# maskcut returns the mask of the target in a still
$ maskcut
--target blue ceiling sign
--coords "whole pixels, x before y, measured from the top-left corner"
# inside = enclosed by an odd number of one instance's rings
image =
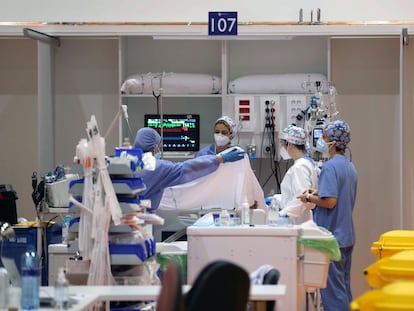
[[[208,36],[237,36],[238,32],[238,17],[237,12],[209,12],[208,25]]]

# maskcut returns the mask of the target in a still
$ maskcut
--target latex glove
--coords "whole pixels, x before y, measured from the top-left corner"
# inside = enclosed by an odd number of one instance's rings
[[[246,152],[242,150],[236,149],[234,149],[226,153],[221,154],[222,157],[224,161],[224,163],[229,162],[234,162],[243,159]]]

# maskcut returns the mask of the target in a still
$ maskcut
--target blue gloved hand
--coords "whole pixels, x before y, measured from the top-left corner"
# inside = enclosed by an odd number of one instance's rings
[[[243,159],[246,152],[242,150],[236,149],[234,149],[226,153],[221,154],[222,157],[224,161],[224,163],[229,162],[234,162]]]

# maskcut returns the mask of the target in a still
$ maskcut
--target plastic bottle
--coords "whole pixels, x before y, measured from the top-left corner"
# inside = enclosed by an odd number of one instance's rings
[[[0,267],[0,310],[4,310],[7,308],[8,304],[8,294],[9,282],[9,278],[8,273],[6,269],[2,267]]]
[[[247,200],[244,200],[241,207],[241,221],[242,225],[245,224],[249,225],[250,223],[250,208],[249,204]]]
[[[68,244],[69,228],[71,217],[70,215],[66,215],[64,219],[64,223],[62,225],[62,243],[64,244]]]
[[[26,251],[22,256],[21,261],[21,274],[22,276],[21,281],[22,285],[21,296],[21,306],[22,310],[35,310],[39,309],[39,293],[41,281],[40,278],[41,265],[40,267],[40,258],[35,249]]]
[[[55,280],[54,289],[54,294],[55,306],[58,310],[62,310],[64,309],[68,299],[68,289],[69,283],[67,279],[66,278],[65,273],[63,267],[60,267],[58,271],[57,279]]]
[[[280,213],[279,216],[279,218],[277,220],[277,225],[280,226],[288,226],[290,224],[290,220],[288,215],[284,213]]]
[[[277,200],[273,198],[269,206],[268,213],[268,220],[267,218],[268,225],[274,226],[275,224],[276,226],[279,216],[279,209],[275,201]]]
[[[229,226],[230,224],[230,216],[227,210],[222,210],[220,214],[220,220],[221,226]]]

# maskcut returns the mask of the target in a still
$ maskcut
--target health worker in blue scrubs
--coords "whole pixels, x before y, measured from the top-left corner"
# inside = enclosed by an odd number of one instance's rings
[[[335,120],[325,125],[322,135],[317,143],[317,147],[320,151],[329,155],[329,160],[323,164],[318,183],[318,190],[307,189],[299,198],[304,202],[310,202],[316,204],[313,214],[316,224],[329,230],[337,240],[341,254],[340,260],[330,262],[326,288],[321,289],[322,302],[324,311],[349,311],[349,303],[353,300],[350,281],[352,254],[355,241],[355,233],[353,219],[353,212],[355,204],[357,191],[357,173],[353,164],[345,154],[348,144],[351,140],[351,132],[348,123],[342,120]]]
[[[214,128],[214,137],[215,143],[207,146],[203,148],[195,154],[195,157],[206,155],[213,155],[218,154],[223,151],[231,147],[231,141],[234,137],[236,125],[230,117],[226,116],[222,116],[215,121]]]
[[[134,145],[135,148],[140,148],[145,152],[151,152],[156,157],[155,170],[143,170],[138,172],[137,176],[142,178],[145,185],[146,189],[139,193],[146,199],[151,200],[151,210],[155,211],[158,207],[165,188],[183,184],[204,176],[216,171],[221,163],[230,162],[234,162],[243,159],[245,152],[241,150],[233,150],[221,155],[207,155],[188,160],[181,162],[172,162],[167,160],[159,159],[161,140],[161,136],[152,128],[145,127],[138,130],[135,138]]]

